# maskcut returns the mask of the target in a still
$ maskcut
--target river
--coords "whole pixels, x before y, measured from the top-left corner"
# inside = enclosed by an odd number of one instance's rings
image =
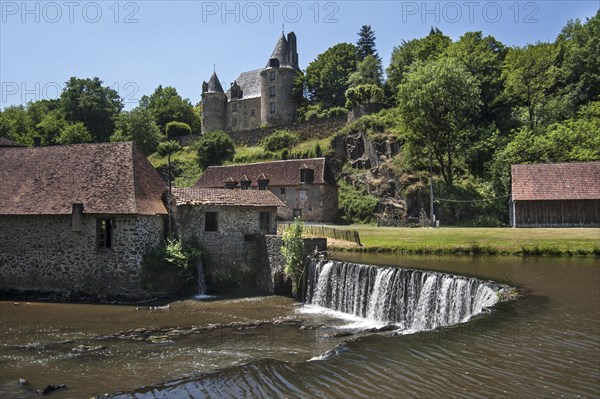
[[[408,335],[395,335],[391,332],[364,332],[365,328],[378,327],[377,323],[356,317],[340,318],[338,313],[315,311],[288,298],[270,297],[179,301],[154,308],[129,306],[0,301],[1,344],[0,349],[0,398],[36,398],[35,389],[51,384],[67,384],[66,388],[52,393],[53,398],[89,397],[107,393],[112,398],[245,397],[388,397],[443,398],[470,397],[567,397],[600,398],[600,259],[583,258],[453,257],[415,257],[368,254],[335,254],[339,260],[443,272],[499,282],[520,288],[523,295],[519,300],[500,303],[492,310],[461,324]],[[19,378],[28,381],[19,386]]]

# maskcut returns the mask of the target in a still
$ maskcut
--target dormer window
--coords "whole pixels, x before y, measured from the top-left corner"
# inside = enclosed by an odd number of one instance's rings
[[[314,169],[310,169],[306,168],[308,169],[301,169],[300,171],[301,175],[300,178],[301,183],[312,183],[314,179]]]
[[[235,189],[237,182],[230,177],[225,182],[225,188],[228,189]]]
[[[240,185],[242,190],[247,190],[249,189],[251,184],[251,180],[248,179],[247,176],[244,175],[240,181]]]
[[[267,190],[268,186],[268,180],[261,180],[259,181],[258,182],[258,189],[261,190]]]

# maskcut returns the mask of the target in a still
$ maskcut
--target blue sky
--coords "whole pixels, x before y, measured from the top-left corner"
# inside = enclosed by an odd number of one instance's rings
[[[46,98],[56,98],[68,77],[98,77],[119,91],[129,109],[135,106],[143,94],[151,94],[158,85],[174,86],[183,97],[188,98],[195,104],[199,101],[202,81],[210,77],[214,65],[224,87],[229,85],[240,72],[264,66],[284,26],[285,32],[294,31],[298,38],[298,50],[302,70],[319,54],[336,43],[345,42],[355,43],[359,29],[364,24],[370,24],[376,33],[378,51],[387,67],[393,47],[402,41],[425,36],[434,25],[455,40],[466,31],[481,30],[508,45],[522,45],[539,41],[553,41],[568,20],[590,18],[600,7],[600,0],[576,1],[375,1],[247,1],[233,2],[211,1],[69,1],[0,1],[0,108]]]

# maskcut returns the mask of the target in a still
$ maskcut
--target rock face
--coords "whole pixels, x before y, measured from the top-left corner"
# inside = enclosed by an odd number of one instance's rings
[[[373,138],[368,137],[365,131],[358,131],[347,134],[344,139],[338,138],[332,143],[338,159],[346,159],[353,169],[359,169],[363,173],[342,173],[341,178],[347,183],[357,188],[362,189],[378,198],[376,218],[378,226],[403,226],[407,224],[407,212],[406,201],[403,195],[403,185],[390,164],[393,157],[399,153],[400,145],[395,137],[390,135],[378,134]]]

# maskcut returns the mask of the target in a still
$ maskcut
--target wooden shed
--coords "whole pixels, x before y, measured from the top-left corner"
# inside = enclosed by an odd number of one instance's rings
[[[511,226],[517,227],[600,227],[600,160],[591,162],[553,163],[546,164],[512,165],[511,169],[512,185],[511,198],[509,211]]]

